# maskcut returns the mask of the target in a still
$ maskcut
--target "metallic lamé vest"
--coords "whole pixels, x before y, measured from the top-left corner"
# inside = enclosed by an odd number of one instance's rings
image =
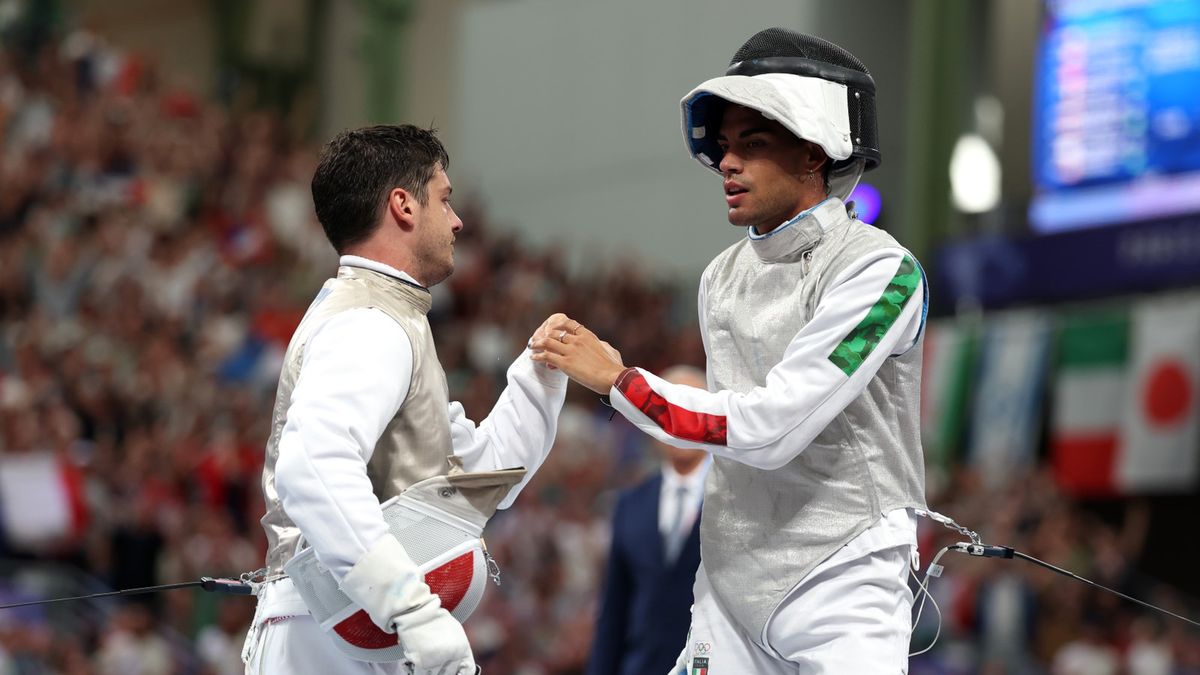
[[[275,484],[275,469],[279,454],[279,443],[291,397],[303,361],[305,346],[314,328],[335,314],[352,309],[369,307],[381,310],[398,323],[407,335],[413,351],[412,378],[405,401],[383,432],[366,467],[375,496],[382,502],[398,494],[408,486],[427,478],[449,473],[452,453],[448,408],[448,391],[444,373],[438,360],[426,315],[430,308],[431,300],[428,291],[384,274],[362,268],[342,266],[336,278],[327,281],[307,311],[287,349],[277,391],[270,437],[267,444],[262,483],[267,511],[261,521],[268,539],[267,567],[269,575],[280,574],[284,563],[292,557],[300,532],[284,511]]]
[[[770,472],[716,456],[706,483],[701,525],[702,561],[718,601],[753,640],[760,642],[764,627],[773,610],[815,566],[896,507],[924,507],[924,467],[919,432],[919,383],[922,349],[919,343],[902,355],[888,358],[864,391],[788,464]],[[812,316],[827,286],[849,265],[875,249],[900,247],[888,234],[849,217],[841,200],[831,198],[765,237],[740,241],[721,253],[706,269],[705,336],[710,389],[746,392],[765,383],[768,370],[781,361],[787,345]]]

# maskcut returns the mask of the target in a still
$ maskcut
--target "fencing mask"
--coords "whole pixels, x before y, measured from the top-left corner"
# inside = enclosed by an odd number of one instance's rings
[[[776,120],[797,137],[819,145],[831,159],[830,195],[845,200],[864,172],[877,167],[881,159],[878,147],[874,82],[863,63],[847,51],[827,41],[783,28],[769,28],[754,35],[736,52],[724,76],[707,80],[685,96],[681,102],[684,135],[692,156],[717,173],[723,153],[717,141],[722,112],[726,102],[756,109],[768,119]]]

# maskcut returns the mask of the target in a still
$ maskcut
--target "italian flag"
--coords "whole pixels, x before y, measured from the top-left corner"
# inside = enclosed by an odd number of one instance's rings
[[[1200,463],[1200,432],[1197,384],[1200,379],[1200,296],[1188,295],[1145,302],[1134,308],[1133,317],[1131,376],[1122,423],[1121,445],[1117,466],[1118,486],[1127,492],[1181,492],[1194,488]]]
[[[1116,464],[1126,388],[1129,332],[1129,317],[1124,311],[1083,314],[1066,318],[1060,327],[1057,349],[1057,373],[1053,389],[1050,453],[1058,483],[1067,493],[1080,497],[1112,495],[1118,491]]]

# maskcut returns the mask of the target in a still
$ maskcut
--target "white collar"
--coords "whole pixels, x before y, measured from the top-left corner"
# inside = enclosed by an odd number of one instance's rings
[[[359,267],[404,280],[419,286],[423,287],[423,285],[410,275],[387,264],[363,257],[354,255],[342,255],[339,259],[339,265],[344,266]]]
[[[846,216],[844,203],[836,197],[829,197],[818,204],[803,211],[774,229],[764,234],[758,234],[754,227],[747,227],[747,234],[751,247],[763,262],[793,262],[818,242],[824,233]]]

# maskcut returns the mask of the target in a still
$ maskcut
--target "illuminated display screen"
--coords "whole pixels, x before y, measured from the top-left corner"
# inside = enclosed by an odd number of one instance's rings
[[[1030,207],[1030,220],[1035,230],[1048,233],[1148,220],[1200,211],[1200,0],[1052,0],[1047,3],[1038,69],[1033,140],[1034,176],[1038,192]]]

